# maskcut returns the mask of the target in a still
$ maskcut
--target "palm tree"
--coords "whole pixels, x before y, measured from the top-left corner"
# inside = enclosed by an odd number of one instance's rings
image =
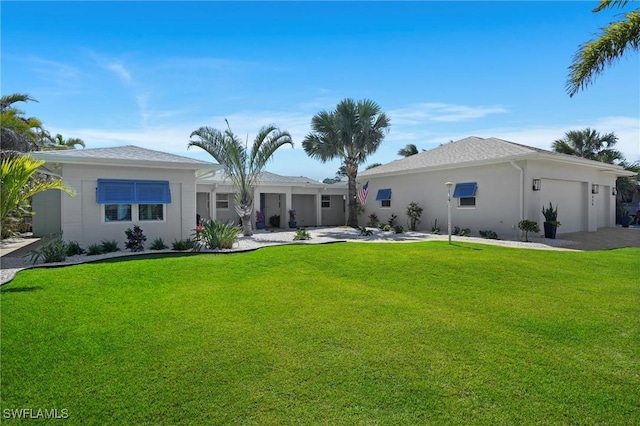
[[[48,179],[36,179],[35,175],[39,167],[46,163],[42,160],[35,160],[30,155],[9,156],[2,160],[1,166],[0,213],[0,220],[4,221],[7,216],[26,203],[35,194],[51,189],[58,189],[70,195],[76,194],[72,189],[66,186],[61,179],[54,178]]]
[[[398,155],[405,157],[408,157],[419,153],[416,145],[414,144],[407,144],[405,148],[401,148],[398,152]]]
[[[624,18],[616,22],[611,23],[606,27],[601,29],[597,39],[589,41],[581,45],[578,51],[574,56],[573,62],[569,68],[570,72],[566,86],[567,91],[570,97],[593,82],[596,76],[602,73],[605,67],[611,65],[625,54],[628,49],[637,51],[640,47],[640,8],[627,13]],[[622,8],[627,4],[629,0],[600,0],[599,6],[592,11],[596,13],[615,6]]]
[[[358,227],[356,200],[356,179],[359,165],[365,162],[368,155],[374,153],[379,147],[390,124],[390,120],[375,102],[367,99],[356,102],[348,97],[339,103],[334,111],[321,111],[312,118],[311,126],[312,132],[307,135],[302,144],[305,151],[310,157],[318,159],[323,162],[336,158],[342,159],[348,179],[348,226]]]
[[[575,130],[566,132],[565,137],[554,141],[552,145],[552,149],[557,152],[612,164],[616,161],[620,161],[625,158],[620,152],[612,148],[616,144],[618,139],[613,132],[603,135],[590,128],[585,129],[576,131]]]
[[[27,94],[17,94],[8,95],[0,97],[0,138],[2,142],[2,151],[8,151],[27,152],[41,148],[39,142],[44,131],[40,120],[32,117],[28,118],[24,117],[24,112],[13,105],[18,102],[38,102]]]
[[[252,235],[252,216],[255,190],[259,183],[261,175],[269,161],[277,149],[286,144],[293,146],[292,138],[287,131],[281,131],[273,125],[269,125],[262,128],[257,135],[251,148],[231,131],[229,124],[225,119],[228,128],[223,132],[217,129],[209,127],[202,127],[192,132],[190,137],[197,136],[198,140],[189,142],[188,147],[195,146],[204,150],[223,166],[225,173],[232,181],[236,191],[235,198],[235,210],[242,219],[243,233],[246,237]]]
[[[60,134],[56,134],[56,136],[52,138],[52,143],[44,148],[47,150],[60,150],[75,149],[77,144],[85,148],[85,144],[83,140],[79,138],[70,138],[66,139]]]

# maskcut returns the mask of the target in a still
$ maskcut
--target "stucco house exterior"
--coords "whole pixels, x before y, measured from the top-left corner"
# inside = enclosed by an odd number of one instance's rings
[[[264,214],[266,227],[270,226],[269,218],[273,216],[280,216],[279,227],[288,228],[288,210],[295,210],[297,227],[334,226],[341,226],[346,224],[346,197],[348,192],[346,183],[325,184],[302,176],[283,176],[264,171],[260,178],[260,183],[254,194],[254,211],[260,211]],[[197,181],[197,214],[203,219],[213,219],[221,221],[231,220],[238,224],[239,218],[234,208],[234,191],[232,183],[222,172],[218,172]],[[253,229],[257,227],[255,213],[253,217]]]
[[[416,202],[424,209],[418,229],[430,231],[436,219],[443,233],[447,231],[447,205],[448,191],[445,183],[452,182],[451,195],[452,226],[471,229],[471,235],[478,235],[479,230],[493,230],[501,237],[516,237],[520,234],[518,223],[524,219],[537,221],[541,229],[544,221],[541,208],[551,203],[558,208],[559,234],[582,231],[596,231],[600,228],[615,226],[615,182],[617,177],[635,175],[618,166],[557,153],[495,138],[468,137],[412,156],[401,159],[361,172],[357,180],[360,187],[367,182],[369,194],[365,206],[366,216],[374,212],[383,223],[394,213],[398,216],[398,223],[406,227],[408,220],[406,210],[409,203]]]
[[[239,218],[234,209],[234,189],[218,164],[133,146],[122,147],[32,152],[32,157],[46,161],[41,168],[44,173],[62,178],[77,193],[73,197],[56,190],[46,191],[33,197],[32,207],[35,214],[32,219],[33,235],[39,237],[62,233],[64,241],[76,241],[85,246],[107,240],[125,241],[125,230],[138,224],[150,242],[160,237],[167,243],[192,237],[199,219],[230,220],[238,224]],[[265,172],[256,191],[254,209],[260,209],[268,219],[272,215],[280,215],[280,227],[288,228],[288,210],[296,210],[297,226],[344,225],[346,221],[346,183],[324,184],[305,177],[287,177]]]
[[[166,243],[190,237],[196,225],[196,180],[221,168],[216,164],[134,146],[121,147],[33,152],[32,157],[46,161],[41,170],[48,174],[61,177],[65,183],[76,191],[76,195],[72,197],[59,191],[46,191],[33,197],[33,234],[40,237],[62,232],[64,241],[77,241],[84,246],[114,239],[121,242],[126,240],[124,231],[135,224],[140,225],[148,239],[162,238]]]

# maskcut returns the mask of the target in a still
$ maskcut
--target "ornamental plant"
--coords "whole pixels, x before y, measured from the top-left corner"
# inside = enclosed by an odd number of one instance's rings
[[[256,221],[259,223],[264,223],[265,219],[264,213],[260,210],[259,209],[256,213]]]
[[[419,206],[419,203],[411,202],[407,207],[407,215],[410,220],[410,231],[416,231],[416,227],[420,222],[420,218],[423,212],[423,208]]]
[[[554,209],[551,202],[549,204],[549,208],[545,208],[543,205],[542,212],[543,214],[546,222],[559,227],[561,224],[557,221],[558,215],[558,206],[557,204],[555,209]]]
[[[377,227],[379,223],[379,221],[378,216],[374,213],[372,213],[368,216],[369,220],[367,224],[367,225],[371,227]]]
[[[519,229],[525,232],[525,241],[528,242],[528,232],[540,233],[540,230],[537,222],[529,220],[521,220],[518,225]]]
[[[146,237],[141,229],[138,225],[134,225],[133,229],[129,228],[125,231],[128,240],[126,243],[125,248],[131,250],[131,252],[139,252],[144,250],[144,242],[146,241]]]
[[[296,211],[292,209],[291,208],[288,212],[289,216],[289,221],[292,222],[296,221]]]

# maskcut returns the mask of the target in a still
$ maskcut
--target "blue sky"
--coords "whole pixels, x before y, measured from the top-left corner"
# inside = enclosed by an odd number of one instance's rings
[[[591,13],[597,2],[217,2],[1,2],[1,94],[27,93],[39,101],[20,106],[28,116],[38,117],[52,134],[82,138],[89,149],[130,144],[211,161],[211,157],[199,148],[186,149],[190,133],[203,125],[224,129],[226,117],[234,131],[252,140],[260,127],[271,122],[291,133],[296,147],[279,150],[267,170],[284,175],[302,175],[320,180],[334,175],[341,162],[337,160],[324,164],[305,155],[301,142],[310,129],[311,117],[321,110],[331,110],[342,98],[373,99],[390,116],[392,125],[380,149],[366,163],[385,163],[399,158],[396,152],[410,142],[425,150],[466,136],[495,137],[547,149],[567,131],[590,127],[602,132],[614,132],[619,138],[618,148],[632,161],[640,160],[640,55],[632,52],[596,79],[595,83],[571,98],[565,92],[567,69],[578,46],[615,18],[620,10]]]

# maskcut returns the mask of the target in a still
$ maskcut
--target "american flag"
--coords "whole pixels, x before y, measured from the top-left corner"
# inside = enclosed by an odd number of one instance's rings
[[[360,204],[361,205],[365,205],[367,200],[368,194],[368,180],[357,192],[356,196],[357,200]]]

